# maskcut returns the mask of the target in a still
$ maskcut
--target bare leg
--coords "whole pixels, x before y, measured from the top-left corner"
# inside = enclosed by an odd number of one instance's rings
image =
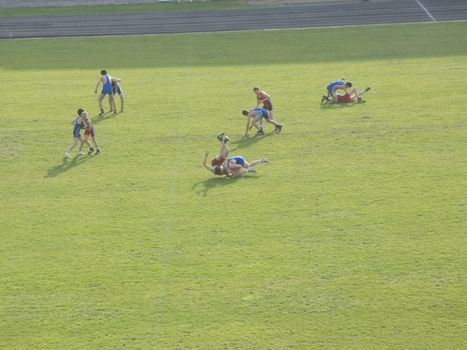
[[[267,122],[276,126],[279,125],[280,125],[277,121],[272,118],[268,118],[270,119],[267,119]]]
[[[229,167],[228,168],[229,172],[233,174],[234,175],[238,173],[242,168],[242,165],[236,164],[229,164]]]
[[[84,137],[84,140],[81,136],[80,138],[81,144],[79,150],[79,152],[81,152],[84,145],[85,143],[90,149],[92,148],[90,142],[89,144],[88,137],[90,136],[86,135]]]
[[[245,161],[243,165],[241,166],[237,164],[231,164],[229,168],[230,171],[231,169],[232,176],[237,177],[243,176],[247,173],[256,173],[256,171],[252,169],[255,165],[270,162],[265,158],[260,159],[262,160],[256,160],[249,163]]]
[[[244,163],[244,168],[246,168],[250,169],[256,165],[265,163],[269,163],[269,160],[265,159],[267,158],[263,158],[259,160],[255,160],[249,163],[247,162]]]
[[[256,121],[254,121],[252,125],[258,130],[261,130],[263,126],[263,123],[261,118],[260,120]]]
[[[120,111],[123,112],[124,110],[124,96],[122,92],[119,96],[120,96],[121,107]]]
[[[270,118],[266,119],[268,123],[275,125],[275,133],[280,133],[282,129],[283,125],[279,123],[271,116]]]
[[[221,143],[219,154],[221,157],[226,158],[228,156],[229,152],[229,150],[226,143],[222,142]]]
[[[109,102],[111,106],[111,112],[112,110],[115,114],[117,113],[116,108],[115,100],[114,96],[109,94]]]
[[[94,136],[92,136],[92,141],[97,151],[99,151],[99,147],[96,140]]]
[[[72,150],[76,147],[78,142],[78,138],[74,138],[72,145],[71,145],[65,153],[65,157],[69,157],[71,152],[72,152]]]
[[[98,97],[98,104],[100,111],[100,115],[103,115],[104,113],[103,105],[102,102],[104,98],[104,95],[100,94]]]
[[[226,160],[229,154],[229,150],[226,143],[224,138],[224,134],[222,132],[222,134],[218,136],[219,142],[221,143],[219,153],[214,159],[218,160],[222,159]]]

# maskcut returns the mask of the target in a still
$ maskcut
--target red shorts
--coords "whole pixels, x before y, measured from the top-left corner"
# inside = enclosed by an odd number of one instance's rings
[[[350,95],[348,94],[344,94],[346,95],[337,95],[337,102],[340,103],[347,103],[352,102],[352,99]]]
[[[85,129],[84,135],[89,136],[90,134],[93,138],[95,136],[94,129],[92,128],[90,129]]]
[[[226,159],[221,157],[218,160],[217,158],[217,157],[213,159],[212,160],[211,162],[212,166],[219,166],[224,164],[222,163],[224,163]]]
[[[272,111],[272,105],[269,100],[264,100],[262,101],[263,105],[263,108],[267,110]]]

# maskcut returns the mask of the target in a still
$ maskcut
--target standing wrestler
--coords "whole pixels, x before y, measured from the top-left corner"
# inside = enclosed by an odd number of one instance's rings
[[[104,116],[104,111],[102,102],[105,96],[109,94],[109,100],[110,108],[111,112],[113,111],[116,115],[116,109],[114,95],[112,87],[112,77],[108,74],[106,70],[101,70],[100,74],[101,74],[96,85],[95,92],[97,95],[98,87],[102,82],[102,88],[101,92],[98,97],[98,103],[100,111],[100,116]],[[113,78],[119,81],[121,79]]]
[[[79,156],[84,154],[85,153],[81,152],[82,144],[85,143],[90,147],[91,147],[88,141],[84,141],[81,135],[81,130],[84,126],[84,122],[82,114],[85,112],[84,109],[80,108],[77,112],[78,116],[74,119],[72,123],[73,125],[73,142],[72,144],[67,150],[64,154],[64,158],[70,158],[72,150],[77,146],[79,140],[81,142],[81,146],[80,151],[78,154]]]
[[[112,77],[111,82],[114,98],[114,100],[117,93],[120,99],[120,112],[123,112],[124,110],[124,94],[120,84],[121,80],[117,78],[113,78]]]
[[[270,95],[268,94],[264,91],[259,88],[261,87],[256,86],[252,89],[256,96],[257,102],[257,103],[256,107],[259,107],[261,103],[263,108],[267,110],[268,110],[272,118],[274,118],[273,111],[273,107]]]
[[[81,143],[79,151],[79,154],[83,154],[82,149],[85,143],[89,144],[88,140],[89,136],[91,136],[93,144],[96,148],[90,147],[88,154],[92,154],[95,150],[97,155],[101,152],[100,151],[99,147],[95,138],[95,131],[91,120],[88,116],[88,113],[84,110],[81,115],[82,115],[84,125],[85,129],[84,138]]]

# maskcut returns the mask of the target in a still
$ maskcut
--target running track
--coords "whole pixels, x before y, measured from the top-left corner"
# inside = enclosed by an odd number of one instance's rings
[[[430,22],[467,20],[467,0],[345,0],[329,1],[323,0],[322,2],[288,5],[272,8],[254,8],[234,10],[213,10],[205,11],[171,12],[77,16],[0,17],[0,39],[89,36],[156,34],[165,34],[199,32],[266,30],[293,28],[306,28],[384,24]]]

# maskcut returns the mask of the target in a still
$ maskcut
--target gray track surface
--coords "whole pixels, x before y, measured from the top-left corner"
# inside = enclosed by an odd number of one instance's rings
[[[368,1],[356,0],[340,0],[288,5],[275,8],[255,8],[232,10],[214,10],[179,12],[163,12],[82,16],[46,16],[24,17],[0,17],[0,39],[91,36],[158,34],[228,31],[259,30],[295,28],[307,28],[397,23],[428,22],[433,21],[416,0],[372,0]],[[436,21],[467,20],[467,0],[419,0]]]

